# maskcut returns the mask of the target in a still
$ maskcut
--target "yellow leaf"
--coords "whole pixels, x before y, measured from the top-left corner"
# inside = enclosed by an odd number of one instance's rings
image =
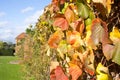
[[[96,69],[97,75],[97,80],[109,80],[109,75],[108,68],[104,66],[100,63],[99,63]]]
[[[91,1],[92,0],[87,0],[87,3],[90,3]]]
[[[113,27],[113,29],[111,33],[110,32],[110,37],[114,42],[114,39],[118,38],[119,40],[120,38],[120,32],[118,28],[117,27]]]
[[[108,14],[110,13],[111,9],[111,5],[112,1],[110,0],[106,0],[106,6]]]

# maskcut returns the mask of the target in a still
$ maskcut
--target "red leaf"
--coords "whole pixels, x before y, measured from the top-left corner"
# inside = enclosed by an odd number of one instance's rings
[[[65,2],[65,0],[60,0],[60,4],[64,4]]]
[[[55,18],[55,20],[53,24],[53,26],[57,26],[58,27],[62,29],[60,30],[67,30],[69,26],[69,25],[66,19],[64,19],[66,18],[62,16],[64,15],[60,15],[60,16]]]
[[[91,33],[89,37],[90,37],[88,41],[88,45],[95,49],[95,47],[94,46],[98,45],[100,41],[102,44],[102,45],[109,44],[107,43],[112,43],[108,36],[108,33],[107,24],[100,19],[98,18],[97,18],[92,21],[91,30],[90,28]],[[89,34],[90,33],[86,34],[89,35]]]
[[[59,11],[59,0],[52,0],[53,10],[55,12]]]
[[[72,77],[72,80],[77,80],[82,74],[82,70],[79,68],[80,67],[74,64],[71,64],[69,69],[69,73]]]
[[[55,72],[56,80],[68,80],[68,78],[64,73],[61,67],[60,66],[56,66],[58,67],[55,69]]]
[[[55,74],[50,74],[50,80],[56,80],[56,78]]]
[[[114,45],[107,44],[102,46],[104,55],[108,61],[109,60],[113,57],[114,52],[113,54],[115,47]]]
[[[95,73],[92,69],[86,68],[85,67],[85,71],[91,75],[91,76],[95,75]]]
[[[94,19],[92,23],[92,29],[91,27],[92,33],[92,35],[91,36],[94,41],[94,38],[98,38],[100,43],[101,41],[103,44],[110,43],[110,41],[108,37],[108,33],[107,24],[100,19],[98,18],[96,19]],[[101,32],[101,33],[100,34],[100,32]],[[96,36],[95,37],[95,35],[96,35]]]
[[[50,80],[56,80],[56,77],[54,71],[55,73],[55,69],[53,69],[50,73]]]

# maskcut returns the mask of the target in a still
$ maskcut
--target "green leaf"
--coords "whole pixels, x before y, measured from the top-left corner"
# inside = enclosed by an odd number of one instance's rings
[[[84,19],[88,18],[89,14],[89,10],[87,6],[82,3],[78,3],[77,1],[78,13],[78,15]]]
[[[87,26],[91,24],[92,22],[92,21],[89,17],[86,21],[85,19],[85,25]]]
[[[113,52],[113,57],[112,61],[120,65],[120,39],[119,42],[116,42],[115,47],[114,54]]]
[[[95,16],[93,12],[91,10],[89,13],[89,17],[92,21],[95,17]]]
[[[68,6],[70,4],[66,3],[65,4],[63,9],[62,10],[63,15],[65,11],[65,10]]]
[[[59,52],[59,56],[64,59],[64,55],[67,51],[67,44],[65,40],[61,40],[58,46],[57,51]]]

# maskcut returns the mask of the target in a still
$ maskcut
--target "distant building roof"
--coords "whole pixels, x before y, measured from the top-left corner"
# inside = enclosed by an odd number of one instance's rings
[[[16,40],[22,39],[26,37],[28,35],[26,33],[23,33],[19,34],[16,38]]]

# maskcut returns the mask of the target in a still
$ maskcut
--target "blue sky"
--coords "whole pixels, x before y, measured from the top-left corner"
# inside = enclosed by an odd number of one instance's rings
[[[4,41],[15,42],[15,37],[19,34],[25,31],[25,30],[30,24],[34,24],[38,21],[37,20],[42,13],[45,6],[46,6],[52,1],[50,0],[1,0],[0,3],[0,40]]]

